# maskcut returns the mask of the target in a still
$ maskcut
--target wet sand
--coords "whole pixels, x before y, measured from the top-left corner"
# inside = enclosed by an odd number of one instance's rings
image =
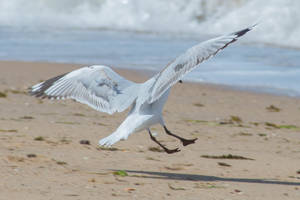
[[[157,133],[157,138],[169,148],[179,147],[181,152],[170,155],[160,151],[156,144],[151,141],[146,131],[131,135],[128,140],[119,142],[110,149],[98,148],[98,140],[114,131],[126,116],[126,112],[113,115],[97,112],[87,106],[75,102],[71,100],[61,101],[40,100],[29,96],[26,92],[27,88],[38,82],[80,67],[81,65],[41,63],[9,62],[1,61],[0,69],[0,199],[29,199],[150,199],[273,199],[300,199],[300,99],[232,90],[221,86],[188,83],[176,84],[172,90],[164,110],[164,117],[167,127],[175,133],[187,138],[199,138],[195,144],[184,147],[176,139],[166,135],[160,126],[153,127],[152,131]],[[146,76],[136,71],[116,70],[122,75],[129,79],[140,82],[146,80]],[[91,144],[80,144],[80,140],[88,140]]]

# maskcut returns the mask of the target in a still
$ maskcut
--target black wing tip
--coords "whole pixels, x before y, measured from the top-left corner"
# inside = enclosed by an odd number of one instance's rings
[[[239,31],[232,33],[238,37],[240,37],[244,35],[248,32],[252,30],[257,24],[256,24],[252,25],[252,26]]]
[[[44,90],[42,85],[41,88],[37,90],[34,90],[32,87],[28,88],[28,93],[30,96],[34,96],[35,97],[44,99],[45,98],[50,98],[50,96],[49,96],[44,93],[46,89],[45,88]]]
[[[67,74],[67,73],[52,78],[40,83],[39,89],[35,90],[33,87],[35,86],[29,88],[28,91],[29,95],[39,98],[43,98],[42,99],[46,98],[51,99],[51,98],[55,98],[54,96],[48,95],[44,92],[48,89],[57,81]]]
[[[28,89],[28,94],[31,96],[33,96],[37,98],[44,99],[57,99],[57,96],[54,96],[48,95],[44,92],[48,89],[44,89],[42,88],[35,91],[34,92],[32,87]]]
[[[221,48],[219,49],[222,50],[228,46],[230,44],[236,41],[237,41],[238,38],[244,35],[255,27],[257,24],[256,24],[252,25],[252,26],[239,31],[235,32],[229,35],[232,35],[237,36],[231,40],[231,41],[226,44]],[[215,55],[217,53],[216,51]]]
[[[238,36],[236,37],[241,37],[242,36],[251,30],[250,28],[245,28],[247,29],[244,29],[240,31],[234,33],[234,35]]]

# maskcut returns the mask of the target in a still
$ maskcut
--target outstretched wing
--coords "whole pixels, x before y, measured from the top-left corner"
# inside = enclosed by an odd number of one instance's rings
[[[150,91],[150,95],[148,101],[150,104],[160,98],[162,94],[163,94],[171,87],[177,82],[187,73],[194,69],[197,65],[215,55],[221,50],[225,48],[230,44],[236,41],[240,37],[252,29],[255,25],[254,26],[244,29],[240,31],[225,35],[212,39],[203,42],[189,49],[183,54],[178,57],[172,62],[167,65],[163,70],[153,77],[155,80],[153,85]]]
[[[99,111],[111,114],[115,112],[122,112],[131,105],[138,95],[139,84],[127,80],[119,75],[110,68],[106,66],[91,66],[89,67],[84,67],[62,75],[53,78],[40,83],[31,87],[29,93],[34,96],[43,98],[60,99],[70,98],[87,105]]]

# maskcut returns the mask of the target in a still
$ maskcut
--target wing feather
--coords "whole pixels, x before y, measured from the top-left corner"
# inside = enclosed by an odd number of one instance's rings
[[[204,61],[215,55],[220,51],[227,47],[230,44],[236,41],[240,37],[252,29],[255,25],[254,26],[244,29],[240,31],[225,35],[212,39],[203,42],[189,49],[183,54],[178,57],[172,62],[167,65],[163,70],[153,77],[155,80],[150,90],[150,94],[148,100],[149,104],[153,102],[160,98],[166,91],[181,79],[184,75],[192,70]]]
[[[124,78],[119,75],[107,66],[92,66],[88,67],[84,67],[73,71],[50,79],[35,85],[31,87],[29,93],[34,96],[42,98],[57,99],[66,99],[70,98],[82,103],[86,104],[99,111],[111,114],[115,112],[122,112],[132,104],[137,97],[139,85]]]

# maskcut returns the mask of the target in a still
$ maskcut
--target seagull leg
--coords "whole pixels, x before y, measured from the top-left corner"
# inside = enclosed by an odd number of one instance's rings
[[[148,131],[148,132],[150,136],[150,138],[162,148],[163,148],[166,153],[170,154],[175,153],[180,151],[178,148],[174,149],[169,149],[167,148],[158,141],[156,139],[152,134],[149,128]]]
[[[163,126],[165,131],[167,134],[172,136],[180,140],[184,146],[188,146],[187,145],[195,143],[195,142],[197,139],[198,138],[192,139],[186,139],[172,133],[168,130],[166,126]]]

